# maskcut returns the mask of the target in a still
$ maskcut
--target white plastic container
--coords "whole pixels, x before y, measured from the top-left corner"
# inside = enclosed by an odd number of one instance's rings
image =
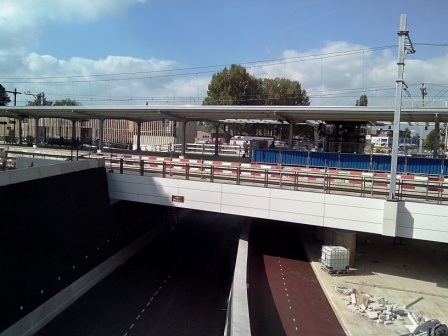
[[[326,245],[322,246],[321,261],[321,267],[330,272],[334,272],[349,271],[349,262],[350,252],[347,248],[340,246],[335,246]]]

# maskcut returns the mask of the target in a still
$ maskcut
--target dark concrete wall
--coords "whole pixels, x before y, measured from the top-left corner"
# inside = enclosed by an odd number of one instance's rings
[[[156,225],[167,220],[168,212],[165,207],[119,202],[111,207],[108,193],[106,171],[103,167],[0,187],[0,332],[10,326],[76,280],[122,249]]]

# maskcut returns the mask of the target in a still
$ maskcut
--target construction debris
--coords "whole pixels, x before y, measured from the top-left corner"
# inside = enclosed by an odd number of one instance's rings
[[[418,298],[407,305],[399,307],[397,304],[392,304],[382,297],[374,299],[372,295],[366,293],[360,292],[354,288],[348,288],[338,283],[335,287],[335,290],[343,295],[342,299],[346,301],[347,306],[349,310],[379,324],[388,325],[393,324],[393,322],[397,320],[403,323],[406,316],[411,324],[406,326],[411,333],[421,325],[429,320],[415,312],[410,311],[408,308],[415,304],[423,299],[423,297]]]
[[[420,301],[424,299],[425,298],[421,297],[413,301],[407,305],[406,304],[405,309],[407,309],[411,306]]]

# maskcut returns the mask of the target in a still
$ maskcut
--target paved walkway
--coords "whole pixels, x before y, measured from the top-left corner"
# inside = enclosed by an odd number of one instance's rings
[[[394,238],[371,234],[357,233],[356,264],[350,275],[330,275],[321,269],[319,260],[323,243],[317,240],[313,227],[307,227],[304,243],[314,271],[347,335],[401,335],[409,333],[407,325],[411,325],[411,321],[406,317],[401,321],[396,320],[390,325],[377,324],[359,313],[350,311],[347,306],[347,302],[343,300],[344,295],[333,289],[339,284],[349,288],[354,288],[358,291],[373,295],[373,299],[383,298],[391,304],[396,304],[401,308],[422,297],[424,297],[407,309],[429,319],[437,319],[444,324],[448,324],[448,244],[430,242],[421,240],[403,239],[402,244],[394,243]]]

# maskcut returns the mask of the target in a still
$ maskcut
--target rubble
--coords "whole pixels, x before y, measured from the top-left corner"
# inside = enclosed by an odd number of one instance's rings
[[[381,297],[374,299],[372,295],[366,293],[360,292],[354,288],[348,288],[338,283],[335,287],[336,291],[343,295],[342,299],[346,301],[347,306],[350,311],[368,319],[378,324],[388,325],[392,324],[396,321],[404,322],[404,317],[407,317],[410,321],[412,325],[405,325],[411,332],[419,326],[427,321],[424,317],[415,312],[410,311],[408,308],[423,299],[423,296],[413,301],[408,305],[400,307],[396,304],[389,303],[385,298]]]

